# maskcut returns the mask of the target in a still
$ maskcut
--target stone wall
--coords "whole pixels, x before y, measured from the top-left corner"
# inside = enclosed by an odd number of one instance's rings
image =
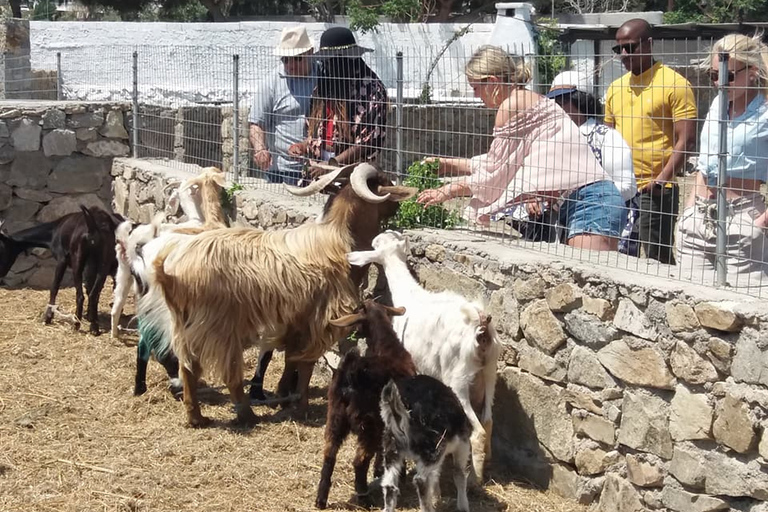
[[[763,301],[724,291],[626,271],[586,261],[570,261],[470,233],[431,230],[408,232],[413,247],[410,262],[421,282],[432,290],[449,289],[486,299],[505,347],[499,367],[493,443],[495,465],[512,470],[520,477],[607,512],[732,510],[747,512],[768,512],[768,312]],[[302,201],[276,192],[276,187],[237,192],[235,220],[268,229],[299,225],[319,213],[322,203]],[[156,164],[118,158],[113,167],[114,184],[142,202],[132,209],[142,221],[163,205],[157,192],[168,179],[165,168]],[[132,212],[123,198],[114,206],[119,213]]]
[[[80,204],[111,209],[112,183],[110,172],[113,157],[127,155],[129,151],[124,113],[130,110],[129,104],[23,101],[0,101],[0,219],[5,220],[4,231],[10,234],[40,223],[56,220],[65,214],[79,210]],[[3,282],[9,286],[27,285],[37,287],[48,288],[52,280],[54,263],[48,250],[36,249],[28,255],[21,255]]]

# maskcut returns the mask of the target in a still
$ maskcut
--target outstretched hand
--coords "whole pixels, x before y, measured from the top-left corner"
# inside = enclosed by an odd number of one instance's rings
[[[424,205],[426,207],[440,204],[452,198],[445,186],[435,189],[428,189],[421,192],[417,198],[417,202]]]

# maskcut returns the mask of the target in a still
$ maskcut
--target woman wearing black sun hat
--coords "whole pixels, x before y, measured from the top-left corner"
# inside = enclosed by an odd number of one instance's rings
[[[347,27],[331,27],[322,34],[316,57],[321,59],[322,69],[311,101],[307,140],[293,145],[288,151],[294,155],[307,157],[309,161],[328,163],[335,165],[345,165],[374,159],[384,144],[387,118],[388,98],[385,86],[374,72],[363,60],[362,55],[373,50],[358,45],[353,33]],[[305,170],[305,180],[312,179],[327,171],[310,164]]]

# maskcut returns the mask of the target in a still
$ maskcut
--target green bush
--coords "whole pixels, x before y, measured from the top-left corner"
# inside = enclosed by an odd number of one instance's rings
[[[407,229],[418,227],[450,228],[460,224],[462,218],[456,213],[438,205],[426,207],[416,202],[416,196],[400,203],[397,215],[391,221],[388,227],[396,229]],[[408,177],[404,180],[403,185],[417,188],[420,192],[427,189],[437,188],[443,185],[442,181],[437,177],[438,162],[425,163],[417,160],[407,170]]]

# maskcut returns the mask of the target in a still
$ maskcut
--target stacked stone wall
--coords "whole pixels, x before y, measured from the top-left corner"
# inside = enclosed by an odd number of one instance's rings
[[[412,250],[409,261],[425,288],[437,290],[449,289],[486,300],[505,348],[499,366],[493,442],[495,464],[524,478],[605,512],[670,511],[679,512],[728,510],[750,512],[768,512],[768,312],[764,300],[585,262],[568,261],[464,232],[436,231],[408,231]],[[311,219],[321,211],[320,202],[308,203],[264,188],[236,193],[235,222],[271,229],[298,225]],[[156,192],[169,179],[163,166],[119,158],[112,169],[116,187],[130,188],[146,200],[138,220],[144,220],[164,206]],[[129,213],[124,200],[115,205],[118,212]]]
[[[113,156],[127,156],[129,151],[125,112],[129,111],[131,105],[107,103],[86,104],[71,102],[14,101],[0,101],[0,219],[4,220],[3,231],[11,234],[34,225],[55,220],[68,213],[79,211],[80,205],[111,209],[112,191],[111,167]],[[47,288],[51,285],[55,263],[47,249],[36,249],[27,254],[22,254],[3,281],[8,286],[29,286]]]

